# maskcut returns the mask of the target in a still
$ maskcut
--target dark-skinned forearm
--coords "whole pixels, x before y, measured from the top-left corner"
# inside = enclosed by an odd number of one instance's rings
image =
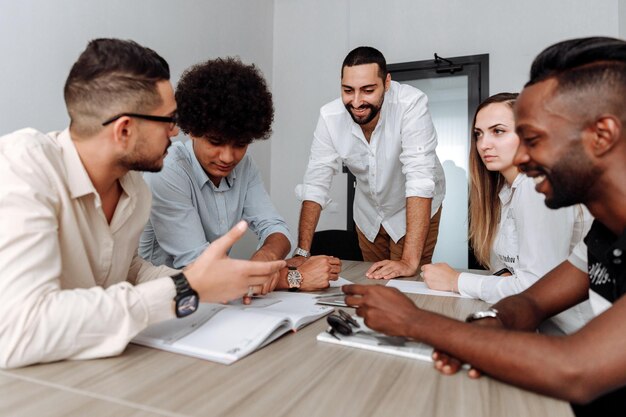
[[[504,299],[493,305],[493,308],[498,311],[498,318],[505,328],[514,330],[531,331],[535,330],[546,318],[544,314],[539,309],[535,302],[531,298],[526,296],[522,293],[511,296]]]
[[[580,374],[572,364],[572,358],[568,353],[566,338],[549,337],[532,332],[512,331],[464,323],[430,312],[420,311],[418,317],[411,319],[408,331],[410,337],[424,342],[465,362],[499,380],[537,392],[564,399],[578,401],[585,400],[588,393],[579,391],[582,383]]]
[[[565,261],[552,270],[530,287],[521,293],[504,299],[492,306],[499,311],[499,318],[507,328],[522,330],[534,330],[542,321],[583,301],[588,298],[589,282],[587,274]]]

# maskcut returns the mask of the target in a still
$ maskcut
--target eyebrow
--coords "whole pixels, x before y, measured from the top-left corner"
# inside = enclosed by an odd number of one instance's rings
[[[488,128],[488,129],[492,129],[497,127],[499,126],[508,127],[508,125],[502,123],[498,123],[489,127]]]
[[[367,85],[359,87],[361,89],[369,88],[373,88],[377,86],[377,84],[371,84]],[[354,87],[344,84],[342,84],[342,88],[356,89]]]

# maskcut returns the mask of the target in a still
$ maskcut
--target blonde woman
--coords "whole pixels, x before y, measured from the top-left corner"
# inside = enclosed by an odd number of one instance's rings
[[[423,266],[422,273],[425,283],[432,289],[458,292],[463,295],[493,303],[505,297],[525,290],[545,274],[566,259],[573,248],[584,236],[591,225],[592,218],[581,205],[554,210],[547,208],[544,203],[544,196],[536,191],[533,179],[521,173],[512,162],[520,140],[515,132],[513,106],[518,94],[502,93],[490,97],[480,104],[474,117],[470,156],[469,239],[477,259],[482,265],[495,272],[491,275],[481,275],[457,271],[444,263],[432,264]],[[572,331],[584,324],[589,312],[583,307],[578,308],[573,317],[557,320],[557,324],[565,331]]]

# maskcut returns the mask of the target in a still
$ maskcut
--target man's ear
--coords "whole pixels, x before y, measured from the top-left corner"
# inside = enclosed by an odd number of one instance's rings
[[[131,118],[126,116],[123,116],[114,122],[113,129],[113,135],[112,139],[115,146],[125,150],[130,146],[132,136],[136,127]]]
[[[385,84],[384,82],[385,87],[385,91],[388,91],[390,87],[391,78],[391,74],[389,73],[388,73],[385,79]]]
[[[590,128],[591,134],[591,151],[596,157],[600,157],[610,151],[614,146],[618,144],[621,139],[622,125],[620,120],[613,115],[609,114],[607,115],[602,115],[596,119],[596,120]]]

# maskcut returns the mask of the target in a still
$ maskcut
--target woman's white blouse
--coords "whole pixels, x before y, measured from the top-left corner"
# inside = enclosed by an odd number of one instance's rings
[[[490,303],[495,303],[505,297],[519,293],[529,287],[555,267],[567,259],[570,253],[588,232],[593,219],[585,207],[578,205],[554,210],[547,207],[544,202],[545,196],[537,192],[532,178],[520,173],[510,187],[507,183],[499,193],[501,204],[501,217],[499,227],[495,237],[491,255],[492,269],[496,271],[505,267],[511,272],[511,276],[480,275],[464,272],[460,274],[458,282],[459,292],[463,295],[481,299]],[[579,327],[589,319],[589,309],[580,307],[574,314],[572,325],[559,326],[568,332]]]

